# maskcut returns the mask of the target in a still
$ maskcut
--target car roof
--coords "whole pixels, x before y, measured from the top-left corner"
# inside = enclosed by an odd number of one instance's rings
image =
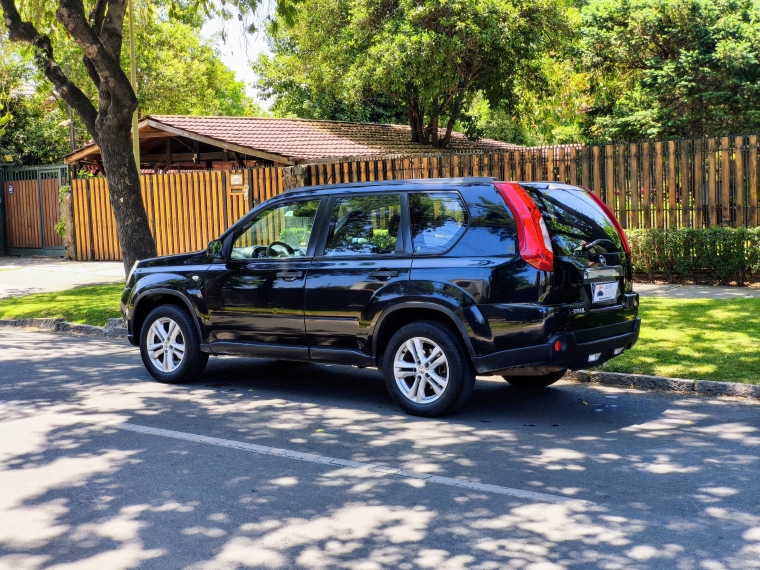
[[[290,196],[301,194],[341,193],[353,189],[360,189],[364,191],[384,191],[390,188],[401,191],[418,189],[431,186],[448,186],[452,187],[474,185],[492,184],[498,179],[491,177],[464,177],[460,178],[437,178],[393,180],[357,182],[338,184],[328,184],[294,188],[283,192],[280,196]]]

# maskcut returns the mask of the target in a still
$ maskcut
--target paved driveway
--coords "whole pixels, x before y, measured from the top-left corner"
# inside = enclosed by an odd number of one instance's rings
[[[60,291],[78,286],[120,282],[125,280],[124,268],[122,262],[84,262],[66,261],[59,259],[43,258],[0,257],[0,299],[8,297],[27,295],[33,293]]]
[[[481,378],[467,408],[449,417],[433,420],[408,417],[391,403],[377,370],[230,358],[212,359],[202,378],[188,386],[163,385],[149,380],[136,350],[116,342],[0,328],[0,569],[250,568],[389,569],[726,568],[746,570],[760,567],[760,406],[755,403],[639,392],[563,383],[537,394],[517,391],[498,378]]]

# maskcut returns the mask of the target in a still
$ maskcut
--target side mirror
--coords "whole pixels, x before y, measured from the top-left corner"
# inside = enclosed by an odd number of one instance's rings
[[[217,258],[219,259],[223,258],[223,243],[219,240],[213,240],[208,243],[207,251],[213,258]]]

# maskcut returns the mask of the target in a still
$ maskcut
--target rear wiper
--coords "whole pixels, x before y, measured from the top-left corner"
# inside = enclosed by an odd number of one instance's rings
[[[616,246],[615,242],[609,239],[605,238],[601,238],[589,243],[582,242],[574,251],[587,251],[603,243],[608,243]]]

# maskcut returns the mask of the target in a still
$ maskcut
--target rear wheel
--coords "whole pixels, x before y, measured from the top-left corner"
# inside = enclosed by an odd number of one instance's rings
[[[383,373],[387,389],[396,402],[407,412],[414,415],[430,417],[446,413],[464,404],[470,396],[474,386],[475,376],[467,355],[459,340],[446,327],[434,322],[423,321],[406,325],[393,335],[386,348],[383,360]]]
[[[161,382],[172,383],[188,382],[199,376],[203,371],[208,361],[209,355],[200,351],[200,341],[194,324],[186,311],[174,305],[162,305],[153,310],[144,321],[141,333],[140,352],[145,366],[151,375]]]
[[[539,389],[547,387],[555,383],[563,377],[567,371],[567,369],[563,369],[561,370],[544,375],[524,376],[502,376],[505,380],[515,387],[523,389]]]

